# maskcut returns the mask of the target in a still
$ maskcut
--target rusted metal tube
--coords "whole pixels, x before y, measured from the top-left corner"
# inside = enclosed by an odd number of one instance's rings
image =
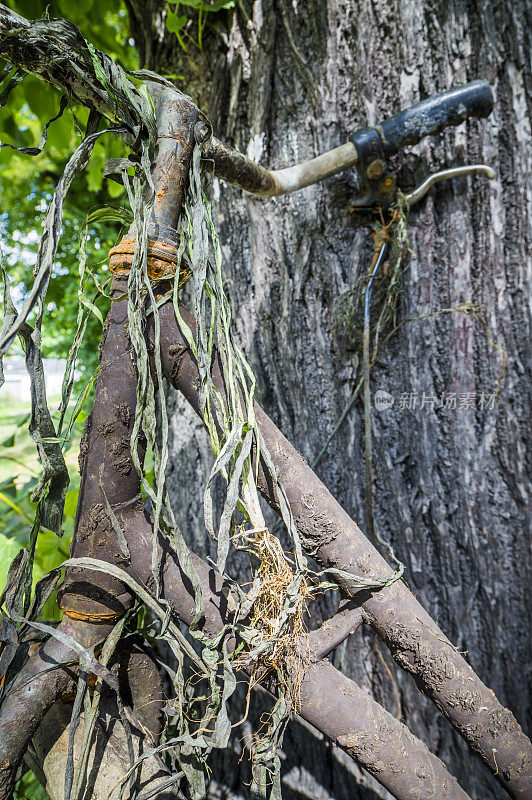
[[[177,91],[154,83],[149,83],[149,90],[154,102],[158,133],[157,146],[152,171],[152,178],[156,195],[150,223],[150,237],[160,239],[166,244],[176,244],[176,230],[181,211],[184,193],[188,180],[188,173],[194,140],[194,129],[199,120],[199,110],[189,98]]]
[[[301,686],[301,707],[304,711],[304,718],[346,752],[352,758],[359,763],[396,797],[407,798],[443,798],[448,799],[469,797],[466,793],[449,774],[442,762],[401,723],[371,698],[353,681],[336,669],[327,659],[309,666]]]
[[[94,109],[113,122],[125,122],[130,130],[123,137],[133,146],[135,142],[134,127],[138,120],[120,119],[114,97],[97,79],[91,57],[77,28],[70,23],[60,20],[27,20],[0,4],[0,53],[12,64],[21,66],[62,91],[75,102]],[[354,141],[360,143],[358,137],[364,134],[364,130],[353,133],[351,141],[307,161],[279,170],[270,170],[254,162],[245,155],[213,138],[206,154],[206,162],[216,176],[249,192],[269,197],[290,193],[357,165],[359,158]],[[426,135],[433,135],[449,125],[459,124],[470,116],[486,116],[490,113],[493,101],[490,88],[484,81],[476,81],[464,87],[459,87],[427,100],[381,123],[375,128],[387,153],[396,152],[408,142],[416,142]],[[64,53],[57,45],[58,36],[70,42],[69,59],[75,51],[75,69],[63,69]],[[151,83],[150,87],[151,95],[169,93],[166,97],[171,98],[172,90],[159,84]],[[105,54],[99,53],[105,71],[113,74],[114,64]],[[175,93],[170,101],[170,107],[177,102]],[[169,126],[173,122],[168,114]]]
[[[523,800],[532,797],[532,746],[511,712],[501,705],[491,690],[487,688],[404,584],[398,581],[378,591],[357,594],[368,620],[388,646],[396,662],[412,675],[422,691],[430,697],[472,748],[483,760],[511,796]],[[394,572],[303,459],[256,403],[254,412],[292,510],[297,528],[316,559],[323,567],[343,570],[352,575],[361,576],[369,583],[389,580]],[[163,373],[198,412],[200,382],[197,366],[176,321],[172,304],[168,303],[160,308]],[[279,510],[275,489],[263,471],[259,469],[259,488],[272,507]],[[223,396],[223,383],[219,369],[215,367],[212,378]],[[184,308],[180,311],[190,327],[194,328],[194,320]],[[349,579],[338,577],[339,585],[350,591]]]
[[[318,661],[326,657],[329,653],[357,630],[364,620],[364,612],[355,604],[351,601],[344,601],[337,613],[329,619],[325,620],[320,627],[309,634],[309,647],[313,654],[314,659]]]
[[[162,710],[165,699],[164,687],[161,673],[158,666],[156,653],[143,641],[141,635],[135,635],[119,642],[114,658],[119,665],[119,676],[120,688],[123,701],[133,712],[151,736],[153,744],[157,744],[163,728]]]
[[[100,365],[92,413],[88,419],[80,449],[81,484],[73,540],[70,553],[71,557],[91,556],[121,566],[127,565],[128,560],[111,507],[139,502],[140,480],[133,463],[130,446],[136,396],[137,371],[128,331],[128,302],[126,297],[113,301],[102,336]],[[171,261],[177,240],[175,230],[180,214],[194,140],[194,130],[199,118],[198,109],[188,98],[176,91],[154,84],[149,84],[155,106],[158,130],[158,150],[152,172],[152,179],[156,195],[150,223],[151,248],[148,267],[159,268],[162,255],[171,273],[177,266]],[[114,578],[104,574],[86,583],[82,571],[68,569],[57,599],[63,611],[74,618],[97,619],[119,617],[132,603],[130,592]],[[127,292],[127,275],[134,251],[136,230],[132,228],[130,232],[114,250],[110,265],[115,277],[111,294],[116,298]],[[138,455],[140,463],[145,459],[145,444],[140,440]]]

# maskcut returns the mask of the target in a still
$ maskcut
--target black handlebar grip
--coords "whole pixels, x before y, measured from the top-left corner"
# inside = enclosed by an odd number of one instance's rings
[[[433,96],[405,110],[376,126],[381,137],[386,155],[395,154],[407,145],[415,144],[426,136],[438,134],[447,127],[459,125],[470,117],[485,118],[492,112],[494,100],[490,85],[485,80],[477,80],[463,86],[452,89]]]

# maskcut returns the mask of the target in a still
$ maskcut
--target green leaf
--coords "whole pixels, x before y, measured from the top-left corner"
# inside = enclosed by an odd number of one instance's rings
[[[100,311],[95,304],[91,301],[87,297],[81,290],[79,296],[80,303],[87,308],[97,317],[103,327],[104,321],[103,316]]]
[[[17,2],[7,4],[11,7],[15,6],[15,10],[20,14],[31,19],[40,17],[43,12],[43,3],[39,0],[17,0]]]
[[[73,139],[74,132],[71,115],[67,116],[65,115],[51,124],[49,131],[49,141],[52,146],[61,151],[66,151],[69,149]],[[57,113],[51,108],[52,113]]]
[[[24,777],[20,779],[16,785],[14,796],[18,798],[31,798],[31,800],[49,800],[48,796],[36,777],[31,771],[28,771]]]
[[[78,502],[79,492],[79,487],[68,491],[65,498],[64,515],[66,517],[75,517]]]
[[[188,20],[186,16],[182,15],[178,17],[174,12],[170,12],[166,19],[166,26],[169,31],[177,35],[179,34],[186,24]]]
[[[214,0],[211,7],[208,10],[212,13],[217,13],[222,10],[229,10],[235,7],[235,3],[234,0]]]
[[[30,109],[39,119],[43,125],[53,114],[53,110],[58,107],[59,95],[41,81],[29,75],[24,81],[23,85],[24,95]]]
[[[115,199],[121,196],[125,192],[125,188],[120,184],[119,184],[114,181],[108,181],[107,190],[111,198]]]
[[[103,180],[103,163],[105,159],[105,154],[103,154],[99,151],[95,151],[85,170],[85,174],[87,182],[87,186],[90,192],[93,193],[97,192],[101,189]]]

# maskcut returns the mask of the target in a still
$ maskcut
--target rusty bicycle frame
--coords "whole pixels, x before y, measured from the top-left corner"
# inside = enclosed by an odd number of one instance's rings
[[[532,798],[532,746],[513,716],[487,688],[401,580],[392,581],[393,570],[257,403],[255,415],[303,540],[312,545],[312,556],[325,569],[341,571],[336,583],[347,594],[336,615],[310,634],[313,657],[307,664],[297,713],[353,758],[399,800],[435,797],[464,800],[468,797],[437,757],[402,724],[325,659],[327,654],[364,623],[371,625],[388,647],[397,664],[409,673],[513,798]],[[74,559],[89,557],[122,567],[143,587],[154,588],[151,567],[152,523],[142,500],[140,482],[129,447],[136,403],[137,372],[127,326],[127,276],[136,243],[132,231],[111,252],[113,302],[105,324],[94,403],[81,446],[81,483],[71,558],[57,599],[65,615],[58,628],[87,646],[99,643],[134,602],[132,591],[115,576],[77,566]],[[354,165],[360,171],[364,192],[359,207],[392,202],[396,184],[386,167],[386,157],[405,146],[473,116],[487,116],[492,108],[491,91],[483,81],[429,99],[378,126],[355,133],[350,142],[303,165],[271,173],[213,138],[205,152],[218,177],[266,197],[296,190]],[[156,196],[149,231],[148,264],[153,278],[170,277],[176,268],[177,230],[193,147],[205,134],[199,111],[190,99],[171,89],[152,83],[159,139],[152,175]],[[27,662],[0,712],[0,800],[10,798],[19,765],[47,710],[76,683],[75,669],[60,665],[76,656],[69,644],[50,638]],[[160,350],[163,374],[199,414],[200,383],[197,365],[177,322],[171,300],[160,306]],[[162,570],[162,595],[180,620],[190,625],[196,609],[190,585],[165,537],[158,537]],[[231,590],[206,562],[193,555],[193,565],[201,582],[205,605],[204,630],[215,635],[232,616]],[[272,509],[279,511],[279,497],[262,463],[258,463],[258,487]],[[478,170],[490,176],[490,168],[482,165],[432,176],[410,199],[417,201],[435,180]],[[353,591],[349,576],[390,583],[379,590]],[[130,554],[124,557],[106,507],[110,506],[124,534]],[[153,715],[143,726],[156,738],[160,729]],[[212,379],[223,395],[225,389],[219,368],[215,366]],[[147,327],[148,350],[155,351],[153,321]],[[182,307],[182,315],[193,329],[193,317]],[[146,448],[140,443],[138,456],[142,463]]]

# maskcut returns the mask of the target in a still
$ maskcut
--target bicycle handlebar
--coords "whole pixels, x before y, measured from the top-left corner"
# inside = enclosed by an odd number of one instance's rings
[[[476,81],[432,97],[386,120],[376,127],[355,132],[348,142],[307,162],[280,170],[267,170],[244,155],[213,138],[204,156],[213,163],[213,171],[218,177],[247,191],[265,196],[281,195],[307,186],[356,165],[363,183],[374,182],[365,196],[372,201],[382,195],[377,184],[386,156],[396,152],[407,145],[417,143],[425,136],[437,134],[450,125],[457,125],[471,117],[486,117],[494,106],[490,86],[484,81]],[[94,72],[93,56],[82,48],[76,52],[74,72],[57,68],[57,21],[29,22],[0,3],[0,53],[11,63],[33,71],[25,55],[29,48],[28,38],[33,25],[38,25],[39,53],[38,76],[61,90],[75,101],[94,109],[113,122],[125,123],[129,131],[124,137],[134,147],[137,141],[136,115],[121,119],[114,94],[99,82]],[[165,91],[169,97],[175,92],[168,84],[148,83],[149,93]],[[98,53],[106,72],[113,74],[113,64],[106,55]],[[391,186],[388,175],[381,183]],[[66,24],[69,35],[76,31]]]
[[[448,127],[459,125],[467,119],[473,117],[480,118],[489,116],[493,108],[494,100],[490,85],[484,80],[476,80],[463,86],[457,87],[433,96],[405,110],[376,126],[382,140],[386,155],[395,154],[408,145],[416,144],[425,137],[438,134]]]
[[[306,162],[279,170],[269,170],[252,161],[248,157],[213,138],[206,157],[214,163],[214,174],[222,180],[236,185],[246,191],[264,196],[277,196],[295,191],[354,166],[364,173],[363,177],[371,178],[371,163],[383,162],[385,157],[396,153],[408,145],[417,143],[426,136],[438,134],[448,127],[458,125],[472,117],[488,117],[493,107],[493,96],[489,84],[483,80],[477,80],[463,86],[452,89],[429,98],[401,112],[373,128],[364,128],[352,134],[349,142]]]

